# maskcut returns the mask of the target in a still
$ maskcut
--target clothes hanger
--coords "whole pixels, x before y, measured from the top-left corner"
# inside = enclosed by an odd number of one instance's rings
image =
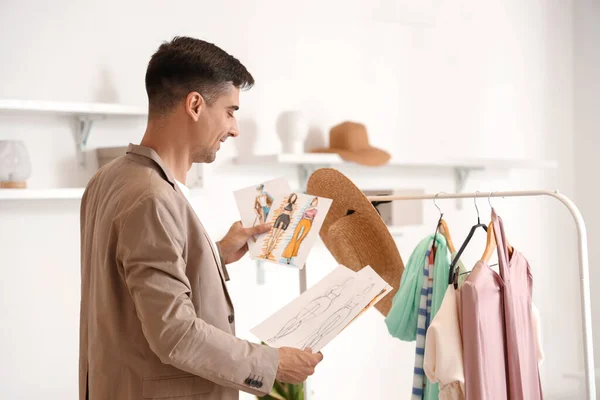
[[[455,253],[456,251],[455,247],[451,238],[450,232],[447,224],[445,220],[441,218],[440,224],[440,228],[439,230],[441,234],[445,237],[447,244],[448,247],[451,252],[451,253]]]
[[[444,192],[440,192],[435,195],[433,200],[434,204],[434,205],[438,210],[440,214],[440,217],[436,225],[436,228],[434,233],[433,242],[433,246],[435,247],[436,240],[438,232],[440,232],[440,228],[439,230],[442,220],[443,222],[443,213],[440,208],[436,203],[436,199],[439,194]]]
[[[491,256],[496,248],[496,243],[494,233],[493,224],[491,221],[488,227],[487,234],[486,246],[484,250],[484,252],[480,260],[485,263],[488,263],[491,257]]]
[[[458,276],[456,268],[456,264],[460,258],[465,249],[472,238],[475,232],[478,228],[482,228],[486,233],[488,230],[488,226],[481,223],[480,218],[479,212],[476,200],[478,191],[477,192],[474,198],[474,202],[477,213],[477,224],[473,225],[467,237],[461,246],[457,253],[455,257],[452,261],[450,267],[450,272],[448,282],[448,284],[454,284],[455,290],[458,286]]]
[[[486,246],[483,254],[480,260],[486,263],[488,263],[493,253],[496,248],[496,242],[494,232],[493,222],[490,222],[487,233],[487,237]],[[510,244],[506,238],[505,239],[509,255],[511,258],[514,252],[514,248]],[[493,193],[492,191],[488,197],[488,202],[493,213],[493,207],[490,199]]]
[[[451,238],[450,231],[446,222],[443,218],[443,213],[440,208],[436,203],[437,196],[440,194],[446,192],[440,192],[435,195],[433,200],[434,204],[440,213],[440,217],[437,228],[439,229],[439,231],[444,237],[446,239],[447,245],[451,252],[454,253],[456,252],[453,242]]]

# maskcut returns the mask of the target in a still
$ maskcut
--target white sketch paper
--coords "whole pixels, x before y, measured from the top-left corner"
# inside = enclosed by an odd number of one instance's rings
[[[357,272],[355,272],[340,264],[336,269],[308,290],[250,331],[264,342],[273,347],[292,347],[302,349],[310,348],[314,352],[318,352],[364,311],[375,304],[392,289],[369,265]]]
[[[293,192],[289,192],[284,196],[276,200],[267,219],[267,223],[272,225],[273,229],[265,235],[261,235],[260,242],[261,250],[258,258],[275,263],[294,267],[303,268],[309,253],[317,238],[322,225],[332,203],[331,199]]]
[[[292,192],[287,180],[283,177],[279,177],[274,179],[235,191],[234,195],[241,219],[242,225],[247,228],[265,223],[273,206],[279,204],[275,202]],[[260,257],[262,241],[260,239],[267,234],[263,234],[254,238],[250,239],[248,243],[250,257]]]

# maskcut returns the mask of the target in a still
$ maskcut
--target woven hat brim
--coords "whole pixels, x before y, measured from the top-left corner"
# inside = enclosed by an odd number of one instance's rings
[[[374,306],[386,317],[391,307],[393,298],[399,287],[404,265],[395,242],[384,222],[364,193],[358,188],[345,176],[335,169],[323,168],[314,172],[308,180],[306,192],[311,195],[327,197],[333,200],[320,232],[320,237],[336,261],[341,264],[357,272],[368,264],[394,289]],[[348,214],[349,209],[354,212]]]
[[[387,164],[391,157],[390,153],[374,147],[370,147],[362,150],[354,151],[341,149],[329,148],[320,148],[310,151],[314,153],[332,153],[339,154],[341,158],[347,161],[355,162],[355,163],[368,166],[379,166]]]

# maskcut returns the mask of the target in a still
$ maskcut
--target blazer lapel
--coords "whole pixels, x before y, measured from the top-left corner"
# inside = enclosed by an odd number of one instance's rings
[[[220,257],[217,250],[212,243],[211,239],[208,235],[203,226],[202,231],[207,241],[213,255],[214,260],[220,275],[225,295],[230,306],[233,311],[233,303],[231,299],[226,285],[226,281],[223,270],[221,264]]]

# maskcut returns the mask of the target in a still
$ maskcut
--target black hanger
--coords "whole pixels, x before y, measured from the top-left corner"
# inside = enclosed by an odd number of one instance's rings
[[[455,290],[458,286],[458,276],[456,266],[456,264],[473,236],[477,228],[483,228],[484,231],[487,232],[487,225],[481,223],[480,218],[479,212],[476,201],[477,196],[474,197],[474,202],[477,213],[477,224],[472,227],[467,237],[461,246],[457,253],[455,257],[452,261],[450,266],[448,284],[454,284]]]

